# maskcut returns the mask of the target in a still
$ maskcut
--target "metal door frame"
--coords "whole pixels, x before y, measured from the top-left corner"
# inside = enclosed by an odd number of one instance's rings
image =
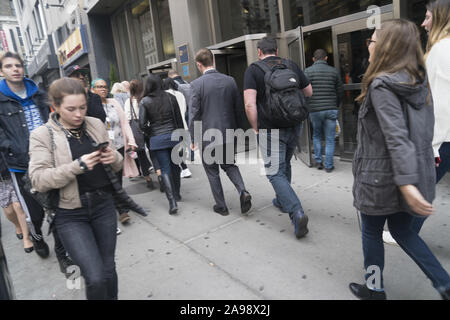
[[[341,63],[339,58],[338,37],[339,35],[353,32],[361,30],[367,30],[367,19],[370,15],[364,12],[359,18],[351,21],[341,23],[331,26],[332,34],[333,54],[334,56],[335,68],[341,71]],[[345,125],[344,127],[342,104],[341,104],[339,112],[339,121],[341,128],[341,134],[339,138],[339,145],[341,161],[351,161],[354,155],[346,154],[344,145]],[[381,11],[381,22],[394,18],[393,6],[389,4],[389,6],[381,7],[385,9]],[[354,91],[361,90],[361,83],[356,83],[352,84],[344,84],[344,91]]]
[[[309,118],[303,122],[301,130],[297,143],[298,149],[297,147],[296,155],[303,163],[309,167],[312,167],[313,163],[312,154],[312,141],[310,131],[311,124]],[[299,66],[303,71],[306,65],[305,60],[304,43],[302,27],[299,26],[295,29],[286,31],[278,34],[278,38],[279,38],[286,42],[286,50],[287,48],[286,56],[290,59],[290,46],[295,43],[298,43],[299,47],[299,51],[298,53],[300,61],[299,62]]]

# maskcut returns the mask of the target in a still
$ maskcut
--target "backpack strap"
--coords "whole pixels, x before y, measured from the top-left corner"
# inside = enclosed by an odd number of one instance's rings
[[[264,72],[264,74],[266,74],[272,71],[272,70],[268,65],[268,64],[263,61],[260,60],[254,63],[255,67],[256,66]]]

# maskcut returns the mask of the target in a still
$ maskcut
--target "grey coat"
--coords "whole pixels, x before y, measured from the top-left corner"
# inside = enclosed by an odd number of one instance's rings
[[[226,141],[226,129],[236,129],[238,122],[237,117],[239,110],[243,108],[243,101],[234,78],[223,74],[215,70],[209,70],[202,76],[191,83],[192,91],[192,97],[189,112],[189,129],[192,139],[194,139],[194,124],[197,120],[202,122],[202,132],[197,132],[197,141],[202,141],[200,134],[203,136],[208,129],[217,129],[222,133],[223,143],[230,143],[230,141]],[[204,147],[209,144],[206,140],[203,143]]]
[[[427,201],[432,202],[435,197],[435,184],[436,180],[435,165],[432,144],[434,129],[434,114],[432,101],[427,80],[410,86],[411,78],[405,71],[394,74],[381,76],[375,79],[369,88],[368,94],[360,109],[358,123],[358,144],[353,163],[354,184],[353,189],[354,205],[358,210],[367,215],[387,215],[402,212],[414,214],[407,204],[399,190],[399,186],[408,185],[415,185]]]

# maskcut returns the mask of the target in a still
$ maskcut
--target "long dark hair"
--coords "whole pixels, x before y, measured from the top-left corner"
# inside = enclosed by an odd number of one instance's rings
[[[158,108],[157,112],[161,115],[161,111],[164,103],[170,103],[168,94],[163,89],[163,84],[162,79],[158,76],[151,74],[145,79],[144,91],[141,100],[149,96],[152,100],[152,104]]]

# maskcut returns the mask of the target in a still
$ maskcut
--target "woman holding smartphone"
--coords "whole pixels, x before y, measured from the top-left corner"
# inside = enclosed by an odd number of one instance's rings
[[[34,188],[39,192],[46,192],[55,189],[59,189],[59,206],[55,219],[55,227],[67,251],[77,267],[79,266],[86,282],[86,293],[87,299],[99,300],[108,299],[117,299],[118,291],[118,283],[115,265],[116,233],[117,221],[112,193],[114,191],[103,165],[110,165],[115,173],[122,169],[123,158],[110,141],[104,125],[100,120],[86,116],[87,106],[85,90],[79,81],[67,78],[54,81],[49,90],[49,95],[55,111],[47,124],[33,131],[30,138],[30,157],[29,173]]]

